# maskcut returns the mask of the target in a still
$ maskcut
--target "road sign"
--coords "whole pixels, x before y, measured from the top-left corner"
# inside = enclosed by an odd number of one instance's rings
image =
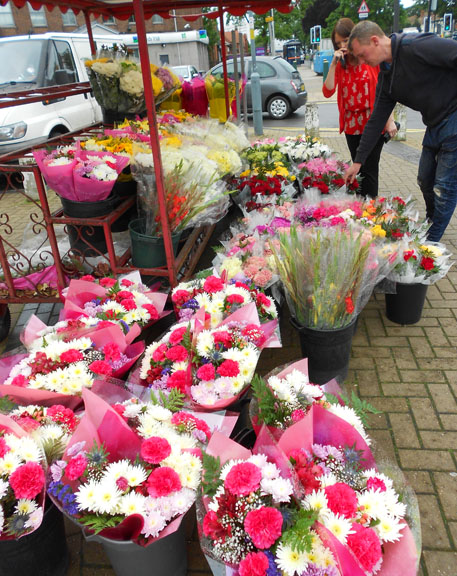
[[[359,18],[359,19],[363,19],[368,17],[369,11],[370,11],[367,4],[365,0],[362,0],[362,2],[358,10]]]

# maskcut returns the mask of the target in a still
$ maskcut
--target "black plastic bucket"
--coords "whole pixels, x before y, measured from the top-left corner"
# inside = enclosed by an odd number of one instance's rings
[[[385,294],[386,312],[387,318],[393,322],[403,325],[414,324],[420,320],[426,296],[428,286],[423,284],[404,284],[396,282],[396,294]]]
[[[102,108],[103,122],[106,124],[110,124],[121,123],[125,120],[135,120],[138,115],[141,116],[145,115],[145,111],[140,113],[130,113],[120,112],[113,110],[109,110]]]
[[[46,509],[41,526],[32,533],[17,540],[8,540],[0,541],[0,576],[26,575],[43,576],[64,576],[67,572],[69,561],[69,556],[66,539],[63,514],[50,502]]]
[[[334,378],[340,383],[344,382],[348,372],[349,361],[353,335],[354,335],[357,322],[357,317],[347,326],[343,328],[332,330],[320,330],[306,327],[299,324],[295,318],[291,317],[290,321],[293,327],[298,330],[302,354],[303,358],[308,358],[308,366],[310,382],[318,384],[324,384]]]

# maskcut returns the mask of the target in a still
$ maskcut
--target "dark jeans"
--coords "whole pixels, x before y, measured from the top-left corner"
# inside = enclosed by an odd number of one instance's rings
[[[419,164],[418,183],[423,195],[426,207],[426,215],[433,222],[427,235],[429,241],[439,241],[451,219],[457,203],[457,110],[437,125],[426,130],[422,144],[422,152]]]
[[[360,170],[361,180],[360,187],[357,193],[364,196],[369,196],[373,198],[378,195],[379,179],[379,162],[384,140],[382,136],[381,136]],[[348,147],[353,161],[354,161],[359,143],[360,143],[361,135],[353,135],[345,134]]]

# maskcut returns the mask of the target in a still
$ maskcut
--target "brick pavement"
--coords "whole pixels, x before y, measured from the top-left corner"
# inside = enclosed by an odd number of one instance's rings
[[[416,492],[420,506],[423,547],[420,576],[457,576],[457,405],[456,401],[457,389],[457,269],[452,269],[447,277],[429,289],[421,321],[411,326],[399,326],[386,319],[383,295],[374,295],[362,313],[353,343],[346,386],[384,412],[370,418],[370,433],[379,449],[397,463]],[[409,147],[412,151],[420,148],[421,133],[408,133],[406,143],[390,142],[382,153],[380,193],[397,193],[405,197],[411,195],[419,199],[418,205],[422,211],[422,202],[416,182],[417,161],[406,159],[401,147]],[[106,576],[114,574],[100,545],[84,542],[79,530],[67,524],[67,540],[72,554],[68,576]],[[300,358],[299,341],[284,312],[281,325],[284,348],[262,352],[258,371],[263,374],[280,364]],[[18,337],[21,328],[30,314],[35,311],[45,321],[53,322],[57,319],[58,305],[28,305],[23,307],[12,307],[14,328],[6,345],[10,349],[19,344]],[[186,520],[188,547],[188,574],[192,576],[212,574],[200,551],[193,515],[189,514]],[[321,138],[344,157],[348,156],[344,138],[332,132],[321,131]],[[453,252],[457,252],[457,220],[455,216],[443,239]],[[284,132],[274,130],[267,134],[277,136]]]

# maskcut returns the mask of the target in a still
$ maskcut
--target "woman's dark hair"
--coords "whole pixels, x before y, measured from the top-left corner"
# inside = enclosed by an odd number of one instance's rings
[[[348,38],[351,32],[355,25],[351,19],[347,18],[342,18],[337,21],[332,32],[331,39],[335,50],[339,49],[335,41],[335,34],[337,34],[343,38]]]

